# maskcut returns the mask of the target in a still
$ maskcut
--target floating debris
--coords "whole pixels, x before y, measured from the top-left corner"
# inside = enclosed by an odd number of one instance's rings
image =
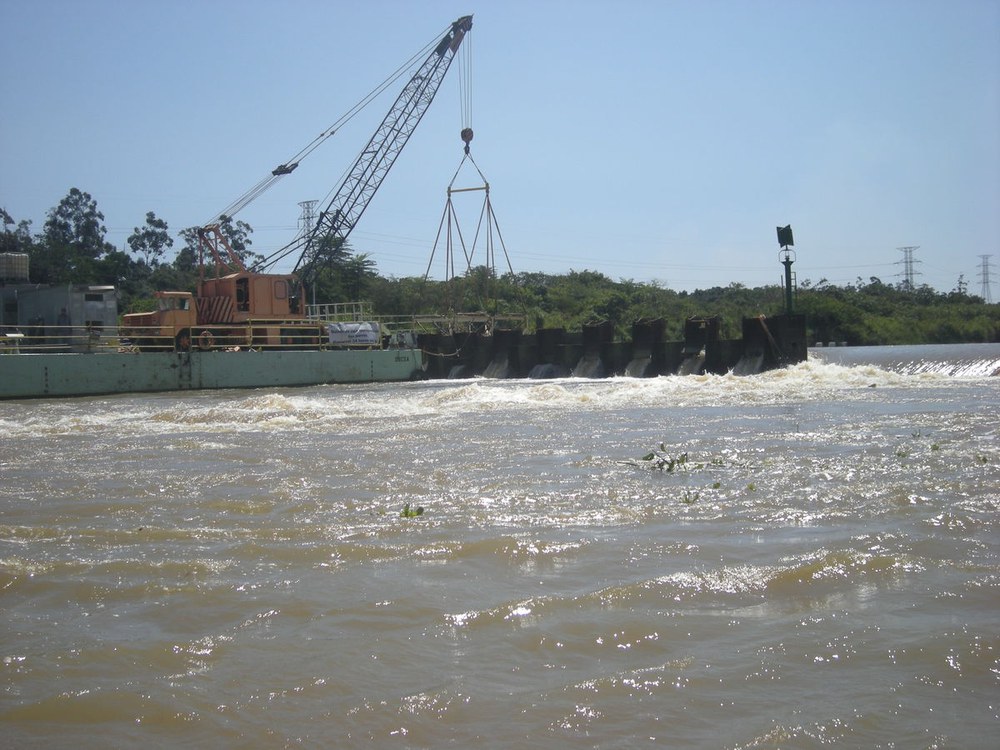
[[[651,451],[639,459],[630,461],[621,462],[626,465],[647,467],[656,470],[672,473],[686,466],[688,459],[688,453],[686,452],[674,457],[669,455],[665,444],[661,443],[658,450]]]
[[[424,514],[424,508],[421,506],[416,507],[415,509],[411,509],[410,503],[405,503],[399,517],[406,518],[410,518],[420,516]]]

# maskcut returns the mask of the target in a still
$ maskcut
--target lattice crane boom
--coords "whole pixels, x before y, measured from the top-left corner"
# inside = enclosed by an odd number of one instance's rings
[[[312,285],[322,264],[324,252],[336,239],[345,240],[357,223],[433,100],[467,32],[472,28],[472,15],[457,19],[410,79],[349,171],[345,179],[318,218],[314,228],[306,240],[304,249],[296,264],[294,271],[307,287]]]

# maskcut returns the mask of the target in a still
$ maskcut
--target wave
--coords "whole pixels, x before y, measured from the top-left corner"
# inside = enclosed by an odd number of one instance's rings
[[[933,374],[955,378],[986,378],[1000,376],[1000,344],[958,344],[954,345],[930,345],[814,348],[809,350],[809,357],[818,361],[849,366],[873,365],[883,370],[905,375]]]
[[[606,379],[569,378],[543,381],[486,379],[358,386],[320,386],[297,390],[238,392],[204,392],[182,396],[134,396],[49,402],[26,414],[9,413],[0,404],[0,429],[12,436],[116,433],[123,434],[205,433],[329,431],[366,421],[452,419],[473,413],[576,409],[598,411],[624,408],[771,405],[834,397],[840,400],[865,399],[862,389],[882,387],[905,388],[937,387],[961,379],[990,377],[1000,371],[1000,345],[978,350],[961,349],[961,357],[945,346],[915,353],[918,347],[832,348],[815,353],[804,363],[751,376],[725,375],[673,375],[650,378],[615,377]]]
[[[627,407],[660,406],[701,406],[755,404],[774,404],[811,399],[831,393],[883,386],[901,387],[940,384],[944,380],[934,375],[906,376],[873,366],[848,367],[816,361],[808,361],[789,368],[747,377],[732,374],[716,375],[663,376],[654,378],[619,377],[602,380],[573,378],[540,384],[529,381],[482,380],[426,395],[413,394],[420,402],[425,413],[456,413],[527,409],[572,408],[597,410]]]
[[[542,595],[524,599],[502,601],[485,608],[445,614],[445,626],[457,629],[476,629],[536,624],[548,618],[571,618],[576,612],[593,608],[632,611],[685,609],[692,606],[746,610],[745,615],[763,602],[775,607],[804,597],[822,599],[848,589],[865,590],[892,586],[901,576],[921,574],[926,562],[904,550],[846,548],[838,550],[825,549],[763,565],[746,564],[676,571],[655,578],[612,583],[582,592]]]
[[[121,726],[138,725],[163,729],[184,729],[190,722],[190,718],[177,710],[176,706],[167,698],[159,699],[146,695],[138,695],[130,688],[95,688],[67,691],[8,709],[2,714],[4,721],[83,726],[96,726],[110,724]]]

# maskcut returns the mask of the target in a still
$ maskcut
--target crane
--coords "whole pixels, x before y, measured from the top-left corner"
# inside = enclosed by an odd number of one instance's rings
[[[336,124],[291,159],[272,170],[270,174],[211,222],[198,229],[200,279],[195,292],[157,292],[157,311],[123,315],[123,328],[147,347],[166,346],[185,351],[194,345],[207,350],[223,346],[277,347],[312,347],[322,339],[322,325],[307,319],[304,308],[306,286],[313,286],[327,250],[338,239],[342,242],[353,229],[434,98],[455,55],[472,24],[471,14],[453,22],[411,77],[308,235],[297,239],[268,258],[248,269],[227,238],[222,225],[272,184],[297,168],[300,160],[336,131]],[[268,268],[297,250],[301,252],[292,274],[267,273]],[[205,278],[206,259],[210,255],[214,262],[215,278]],[[349,113],[350,117],[383,89],[382,85]]]
[[[335,240],[345,240],[356,225],[433,100],[465,36],[472,27],[472,15],[466,15],[454,21],[401,91],[383,120],[357,158],[344,180],[319,216],[312,230],[264,260],[255,270],[267,268],[296,252],[300,253],[293,272],[307,288],[313,285],[324,261],[324,256]],[[298,165],[294,163],[280,165],[275,172],[287,173]]]

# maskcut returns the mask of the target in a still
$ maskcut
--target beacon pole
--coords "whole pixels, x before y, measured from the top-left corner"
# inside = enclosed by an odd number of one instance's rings
[[[786,314],[793,315],[793,293],[792,272],[791,268],[795,258],[794,251],[788,249],[794,245],[792,229],[789,224],[784,227],[777,227],[778,244],[782,248],[783,258],[781,261],[785,268],[785,277],[784,281],[785,291]]]

